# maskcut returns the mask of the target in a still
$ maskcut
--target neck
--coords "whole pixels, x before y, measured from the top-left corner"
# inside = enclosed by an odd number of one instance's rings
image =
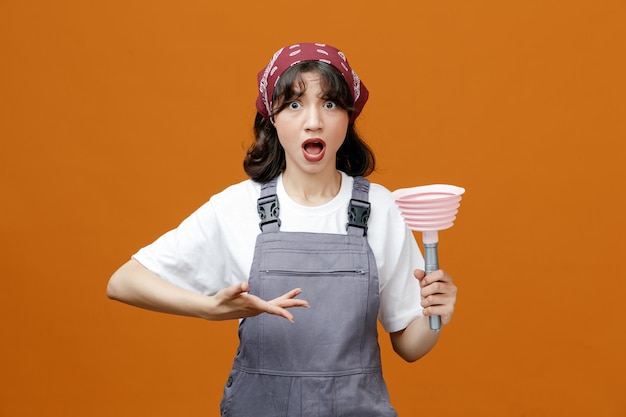
[[[326,203],[331,200],[339,193],[341,186],[341,174],[337,169],[327,173],[307,174],[298,174],[285,170],[283,174],[283,185],[289,197],[297,203],[306,206],[318,206]]]

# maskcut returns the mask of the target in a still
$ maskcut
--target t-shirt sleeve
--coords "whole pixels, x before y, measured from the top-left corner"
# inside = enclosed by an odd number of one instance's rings
[[[387,332],[394,332],[404,329],[416,318],[423,315],[423,309],[421,305],[421,299],[419,281],[414,277],[413,272],[416,268],[423,269],[423,258],[410,231],[407,232],[402,239],[403,243],[400,250],[392,255],[396,258],[395,268],[391,268],[390,275],[380,293],[381,299],[380,321]]]
[[[424,260],[413,234],[407,227],[389,191],[379,186],[372,190],[377,205],[373,204],[371,221],[373,216],[376,223],[376,229],[372,231],[373,236],[368,237],[376,255],[380,287],[380,302],[379,319],[385,331],[390,332],[400,331],[405,328],[416,318],[423,315],[421,304],[421,299],[419,281],[414,277],[413,272],[415,268],[424,269]],[[378,210],[378,215],[373,211]]]
[[[159,237],[156,241],[138,251],[132,257],[148,269],[167,281],[177,286],[207,295],[211,295],[231,284],[228,278],[232,276],[229,256],[223,241],[220,225],[213,203],[209,201],[202,206],[187,218],[176,228]]]

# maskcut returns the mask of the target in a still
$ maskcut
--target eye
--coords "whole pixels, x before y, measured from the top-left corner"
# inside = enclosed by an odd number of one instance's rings
[[[323,106],[325,109],[329,109],[329,110],[337,108],[337,104],[335,102],[331,101],[326,101]]]
[[[295,101],[293,102],[288,103],[287,107],[290,109],[296,110],[300,108],[301,106],[302,105],[298,102]]]

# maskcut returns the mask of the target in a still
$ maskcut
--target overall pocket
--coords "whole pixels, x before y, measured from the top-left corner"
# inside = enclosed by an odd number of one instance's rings
[[[311,308],[295,308],[290,310],[294,316],[294,324],[281,317],[265,314],[258,317],[260,354],[259,359],[260,368],[273,371],[279,374],[340,375],[353,373],[361,369],[361,347],[367,309],[369,274],[363,269],[356,269],[309,272],[278,269],[260,271],[258,286],[261,298],[270,300],[283,294],[294,288],[302,288],[300,297],[308,301]]]

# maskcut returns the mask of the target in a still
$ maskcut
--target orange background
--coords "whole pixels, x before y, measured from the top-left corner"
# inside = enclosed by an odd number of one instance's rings
[[[0,1],[0,167],[2,199],[0,214],[2,275],[0,313],[2,322],[0,416],[216,416],[222,388],[236,345],[236,323],[214,323],[147,312],[107,300],[104,287],[111,273],[135,251],[172,227],[216,192],[245,177],[240,163],[251,136],[257,73],[277,48],[295,41],[322,41],[342,48],[372,94],[357,126],[376,151],[380,169],[370,178],[392,189],[435,182],[461,185],[467,189],[455,227],[440,234],[440,261],[461,287],[456,314],[433,353],[415,364],[406,364],[390,352],[388,338],[381,338],[386,375],[393,402],[402,416],[626,416],[626,342],[624,253],[626,169],[626,3],[622,0],[519,1],[473,0],[358,2],[275,2],[147,1]]]

